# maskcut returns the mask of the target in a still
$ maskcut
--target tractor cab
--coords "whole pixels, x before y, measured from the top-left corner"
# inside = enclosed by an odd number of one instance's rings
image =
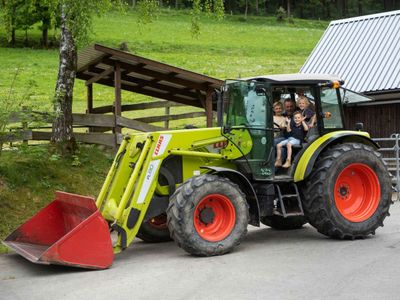
[[[242,130],[248,130],[253,144],[251,152],[234,162],[242,173],[251,175],[254,180],[273,180],[279,177],[293,177],[293,167],[286,169],[274,167],[275,157],[275,142],[278,137],[287,137],[286,128],[279,128],[274,122],[274,117],[273,107],[276,102],[281,102],[283,116],[290,118],[295,110],[299,110],[298,99],[305,97],[308,103],[308,108],[316,115],[309,123],[309,129],[301,144],[293,147],[292,161],[296,161],[296,157],[300,156],[303,150],[309,146],[312,141],[327,133],[345,129],[342,102],[343,92],[340,88],[342,81],[338,78],[330,75],[310,74],[288,74],[284,75],[273,75],[226,81],[223,97],[223,123],[223,134],[230,140]],[[239,149],[244,144],[242,140],[236,145]]]

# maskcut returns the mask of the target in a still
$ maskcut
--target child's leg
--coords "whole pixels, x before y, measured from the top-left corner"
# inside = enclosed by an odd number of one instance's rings
[[[287,156],[285,164],[281,167],[288,168],[291,166],[292,149],[292,145],[298,145],[300,144],[300,140],[294,138],[290,138],[286,146],[287,146]]]
[[[286,161],[290,161],[289,162],[291,161],[292,151],[292,144],[290,142],[286,145],[287,147],[287,157]]]
[[[281,159],[282,147],[283,146],[279,143],[278,145],[277,143],[277,158],[275,159],[279,160]]]
[[[291,159],[292,149],[292,145],[289,141],[289,144],[288,142],[286,146],[287,148],[287,156],[285,164],[281,167],[285,168],[289,168],[291,165]]]
[[[281,156],[282,152],[282,147],[285,143],[286,140],[283,141],[278,144],[277,145],[277,155],[275,165],[275,167],[279,167],[282,166]]]

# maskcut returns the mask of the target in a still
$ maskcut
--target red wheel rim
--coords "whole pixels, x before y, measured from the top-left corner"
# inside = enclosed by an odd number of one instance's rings
[[[149,225],[152,227],[160,230],[168,228],[167,227],[167,215],[164,213],[160,215],[152,218],[148,221]]]
[[[354,222],[363,222],[372,216],[378,207],[380,200],[380,184],[376,173],[367,165],[359,163],[347,165],[338,176],[335,184],[334,193],[335,203],[338,210],[345,219]]]
[[[208,241],[215,242],[223,240],[230,234],[234,227],[236,218],[235,208],[229,198],[220,194],[210,194],[203,198],[197,205],[194,211],[194,226],[199,236]]]

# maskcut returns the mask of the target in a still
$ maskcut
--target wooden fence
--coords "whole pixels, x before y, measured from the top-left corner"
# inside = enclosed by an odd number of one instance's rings
[[[171,114],[171,107],[186,106],[189,110],[194,108],[170,101],[157,101],[152,102],[122,105],[122,112],[131,111],[140,111],[158,108],[164,108],[164,115],[139,117],[132,119],[125,117],[105,113],[112,113],[114,109],[113,105],[94,108],[90,114],[73,114],[73,121],[74,131],[74,135],[77,141],[80,142],[105,145],[115,147],[122,141],[122,134],[118,133],[124,128],[144,132],[148,132],[169,129],[170,125],[170,121],[190,119],[200,117],[205,117],[205,112],[188,112],[176,114]],[[51,140],[51,128],[52,118],[50,114],[39,112],[21,113],[23,114],[13,114],[10,118],[10,124],[15,124],[18,126],[12,126],[9,133],[1,137],[0,140],[6,143],[9,142],[35,140]],[[157,126],[150,123],[163,122],[163,126]],[[80,132],[81,130],[86,128],[86,132]]]

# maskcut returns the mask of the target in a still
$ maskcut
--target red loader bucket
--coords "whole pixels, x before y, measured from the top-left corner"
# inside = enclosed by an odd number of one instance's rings
[[[61,192],[56,192],[56,199],[23,224],[6,238],[3,243],[14,250],[21,255],[32,262],[42,264],[55,264],[72,266],[85,268],[100,269],[107,268],[112,264],[113,258],[113,250],[108,225],[97,208],[93,198]]]

